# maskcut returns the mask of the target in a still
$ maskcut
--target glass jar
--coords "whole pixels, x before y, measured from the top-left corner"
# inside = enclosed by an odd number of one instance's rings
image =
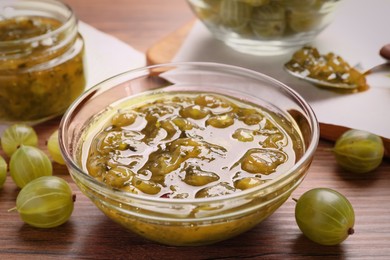
[[[62,114],[68,107],[84,90],[86,82],[83,58],[84,50],[84,41],[78,31],[77,20],[72,9],[64,3],[53,0],[1,0],[0,5],[0,124],[7,124],[21,122],[32,124],[41,122]]]

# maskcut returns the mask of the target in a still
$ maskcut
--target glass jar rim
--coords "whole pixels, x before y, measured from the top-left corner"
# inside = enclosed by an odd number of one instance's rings
[[[309,104],[294,90],[285,84],[271,77],[259,72],[244,68],[231,65],[209,62],[173,62],[162,64],[152,65],[127,71],[114,76],[103,81],[83,93],[68,109],[62,118],[59,129],[59,140],[60,148],[67,165],[73,169],[77,174],[77,178],[81,177],[90,185],[92,185],[94,190],[98,190],[108,196],[113,195],[131,200],[148,202],[149,203],[157,203],[163,205],[179,205],[192,204],[215,203],[222,202],[231,199],[239,199],[268,188],[284,181],[290,177],[313,156],[318,144],[319,138],[319,124],[314,112]],[[164,68],[180,67],[183,66],[192,66],[204,68],[210,68],[233,69],[245,74],[259,77],[266,80],[271,83],[276,84],[289,94],[294,101],[298,103],[306,114],[311,127],[310,142],[301,158],[289,170],[277,177],[261,185],[249,189],[234,193],[215,197],[186,199],[164,198],[135,194],[120,190],[115,190],[87,174],[73,159],[65,142],[67,126],[71,123],[72,115],[78,111],[78,106],[85,103],[85,99],[110,88],[117,85],[109,85],[118,82],[117,79],[122,79],[121,83],[132,79],[131,77],[125,78],[130,75],[146,75],[154,70],[161,71],[165,71]]]
[[[62,10],[68,13],[64,21],[61,21],[61,26],[55,29],[44,34],[35,36],[30,38],[21,39],[6,41],[0,41],[0,48],[3,47],[17,46],[23,44],[30,44],[41,41],[49,37],[54,37],[52,36],[58,35],[76,26],[78,21],[76,16],[72,8],[67,4],[61,1],[53,0],[24,0],[20,1],[7,1],[3,3],[5,8],[9,7],[12,8],[17,3],[24,2],[32,4],[38,2],[41,4],[48,4],[57,7],[64,9]],[[17,16],[12,16],[9,18],[15,17],[19,17]],[[37,8],[34,9],[37,10]]]

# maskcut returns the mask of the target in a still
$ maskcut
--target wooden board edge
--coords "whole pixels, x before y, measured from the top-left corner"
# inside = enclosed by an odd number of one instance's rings
[[[146,59],[147,65],[153,65],[158,64],[167,63],[171,62],[176,54],[180,48],[183,42],[187,36],[192,27],[196,20],[192,20],[186,24],[165,37],[155,44],[150,47],[146,52]]]

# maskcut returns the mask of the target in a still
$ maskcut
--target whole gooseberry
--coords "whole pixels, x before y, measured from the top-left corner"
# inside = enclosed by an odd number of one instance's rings
[[[15,183],[19,188],[23,188],[26,184],[35,179],[42,176],[48,176],[52,175],[52,164],[48,156],[42,151],[36,147],[21,145],[12,155],[10,159],[10,174],[12,178]]]
[[[21,145],[38,146],[38,137],[34,129],[30,126],[23,124],[14,124],[5,129],[5,130],[1,136],[1,145],[4,152],[10,157],[17,149]]]
[[[326,188],[315,188],[304,193],[297,201],[295,209],[295,217],[298,225],[303,234],[311,240],[322,245],[336,245],[342,242],[350,235],[354,233],[353,229],[355,218],[353,207],[346,197],[334,190]]]
[[[62,156],[59,145],[58,136],[58,130],[55,130],[50,136],[47,142],[47,147],[48,151],[54,162],[59,163],[57,164],[65,165],[65,162]]]
[[[19,193],[16,200],[16,209],[24,222],[32,226],[42,228],[50,228],[58,226],[66,222],[70,217],[73,211],[75,198],[71,188],[67,182],[63,179],[55,176],[44,176],[33,180],[26,185]]]
[[[384,154],[384,147],[382,139],[378,136],[374,134],[365,131],[352,129],[347,131],[338,138],[335,144],[333,151],[335,155],[336,160],[341,167],[349,171],[356,173],[366,173],[371,171],[377,168],[381,164]]]

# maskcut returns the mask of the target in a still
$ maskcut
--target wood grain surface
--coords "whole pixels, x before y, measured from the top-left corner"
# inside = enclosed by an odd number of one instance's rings
[[[294,219],[294,201],[290,199],[270,217],[251,230],[235,238],[209,246],[193,247],[174,247],[161,245],[144,239],[124,229],[110,220],[94,206],[90,200],[80,192],[70,177],[65,166],[54,164],[54,174],[69,181],[77,197],[73,214],[69,221],[60,227],[49,229],[37,229],[23,223],[16,212],[7,212],[15,206],[15,200],[19,191],[9,176],[0,192],[0,259],[313,259],[390,259],[390,161],[386,158],[376,171],[363,175],[356,175],[346,172],[338,167],[331,151],[333,143],[321,139],[312,164],[306,179],[291,196],[297,198],[305,191],[317,187],[326,187],[335,189],[344,194],[351,202],[354,207],[356,215],[355,233],[339,246],[320,246],[306,239],[299,230]],[[147,51],[160,41],[194,19],[184,0],[171,0],[167,1],[155,0],[142,1],[136,0],[65,0],[73,8],[80,19],[105,32],[113,35],[143,52]],[[45,144],[48,137],[58,126],[60,117],[36,126],[40,141],[39,146],[47,152]]]

